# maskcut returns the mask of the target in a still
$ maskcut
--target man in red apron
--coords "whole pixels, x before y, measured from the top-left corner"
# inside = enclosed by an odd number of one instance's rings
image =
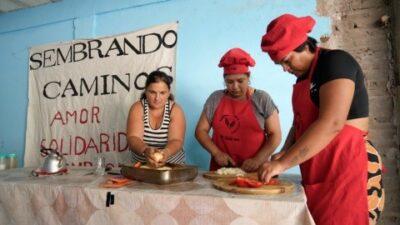
[[[216,170],[225,166],[233,166],[240,167],[246,171],[255,171],[262,163],[266,161],[276,148],[280,141],[280,129],[277,108],[267,93],[261,90],[256,90],[249,86],[249,79],[250,73],[248,67],[256,65],[254,59],[246,52],[239,48],[233,48],[226,53],[220,60],[219,66],[224,68],[224,79],[227,90],[219,90],[215,92],[210,96],[205,105],[205,109],[202,114],[196,129],[196,137],[205,149],[211,153],[212,157],[210,164],[210,170]],[[209,132],[212,127],[213,131],[212,138],[210,138]]]
[[[330,54],[325,50],[321,50],[308,42],[310,38],[306,35],[313,29],[315,22],[311,17],[297,17],[286,13],[272,21],[267,28],[267,33],[263,36],[261,47],[276,63],[281,64],[284,70],[295,75],[298,79],[293,88],[292,102],[294,115],[293,126],[282,152],[272,161],[263,164],[259,171],[259,178],[268,182],[274,176],[293,166],[300,164],[303,185],[307,198],[307,203],[311,213],[317,225],[368,225],[367,182],[367,155],[364,138],[367,129],[368,119],[367,113],[355,116],[351,115],[354,103],[355,82],[345,76],[330,80],[318,88],[318,107],[312,97],[313,89],[316,83],[312,81],[315,76],[323,76],[329,74],[321,71],[330,65],[328,60],[335,59],[335,54],[347,56],[344,52],[334,52]],[[324,59],[319,59],[322,51],[324,51]]]

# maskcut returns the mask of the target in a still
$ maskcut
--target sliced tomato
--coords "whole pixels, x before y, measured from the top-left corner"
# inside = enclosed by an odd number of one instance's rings
[[[261,187],[263,185],[262,182],[261,182],[257,180],[249,180],[251,179],[247,180],[247,183],[250,187],[255,188]]]
[[[246,178],[238,176],[237,176],[234,182],[237,186],[241,187],[245,187],[256,188],[260,187],[264,184],[263,183],[259,181],[254,179]]]
[[[264,185],[278,185],[279,183],[280,182],[276,179],[270,179],[270,181],[269,182],[265,182]]]
[[[279,185],[279,181],[276,179],[271,179],[268,183],[264,182],[264,183],[259,181],[255,179],[242,177],[241,176],[237,176],[233,182],[229,185],[234,185],[239,187],[258,188],[264,185]]]
[[[246,181],[242,180],[236,180],[235,183],[237,186],[242,187],[250,187]]]

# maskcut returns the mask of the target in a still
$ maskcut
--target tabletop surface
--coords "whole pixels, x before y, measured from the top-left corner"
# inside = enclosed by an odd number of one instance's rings
[[[38,177],[34,177],[30,175],[32,168],[20,168],[0,171],[0,224],[36,224],[31,222],[36,221],[40,224],[131,224],[132,220],[137,224],[230,224],[301,224],[310,225],[314,224],[306,206],[304,192],[300,184],[300,175],[281,175],[282,179],[290,180],[296,184],[294,190],[290,193],[263,195],[254,195],[238,194],[217,190],[212,185],[212,181],[202,177],[202,170],[193,181],[164,185],[151,184],[134,181],[129,185],[121,188],[103,188],[98,185],[106,181],[107,176],[94,176],[89,169],[69,169],[68,174]],[[107,206],[105,203],[111,195],[113,199],[113,204]]]

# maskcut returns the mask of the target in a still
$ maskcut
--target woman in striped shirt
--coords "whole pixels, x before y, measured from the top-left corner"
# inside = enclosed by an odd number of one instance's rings
[[[145,90],[142,94],[140,99],[132,105],[129,114],[127,128],[127,138],[129,146],[133,153],[133,161],[137,162],[148,163],[150,166],[159,167],[167,163],[172,163],[183,164],[185,160],[185,155],[183,149],[183,144],[186,126],[184,113],[182,109],[174,100],[173,96],[170,91],[170,88],[173,78],[161,71],[154,71],[148,75],[145,85]]]

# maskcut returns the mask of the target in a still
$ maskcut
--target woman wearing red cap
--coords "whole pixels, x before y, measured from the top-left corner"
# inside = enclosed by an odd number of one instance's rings
[[[266,34],[262,38],[261,49],[268,53],[272,60],[283,67],[283,70],[296,76],[297,80],[294,86],[292,100],[294,115],[293,126],[280,153],[273,156],[274,160],[264,163],[259,170],[260,179],[267,181],[291,167],[300,164],[303,185],[306,193],[308,206],[317,225],[360,225],[375,224],[383,208],[384,200],[384,191],[382,187],[381,172],[382,166],[379,154],[366,138],[368,129],[368,97],[361,68],[354,58],[345,51],[337,50],[320,49],[316,44],[316,40],[308,36],[315,23],[314,19],[310,17],[297,17],[289,14],[285,14],[273,20],[268,26]]]
[[[226,53],[220,60],[219,67],[224,67],[224,78],[226,89],[216,91],[210,95],[206,102],[202,113],[196,128],[196,137],[199,142],[212,156],[210,164],[210,170],[216,170],[222,167],[232,166],[239,167],[246,171],[256,171],[262,163],[267,160],[281,141],[281,133],[277,108],[270,96],[264,91],[255,89],[249,86],[249,79],[250,75],[249,66],[254,66],[256,61],[246,52],[239,48],[233,48]],[[213,128],[212,139],[209,134],[210,128]]]

